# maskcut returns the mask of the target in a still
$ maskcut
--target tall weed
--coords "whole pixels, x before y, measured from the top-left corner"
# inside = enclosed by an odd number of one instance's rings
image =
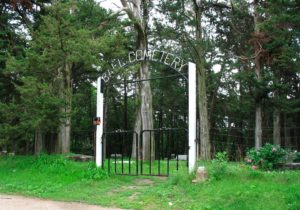
[[[212,163],[209,169],[209,174],[211,179],[220,180],[226,175],[228,174],[228,157],[226,152],[220,152],[216,154],[214,160],[213,158]]]

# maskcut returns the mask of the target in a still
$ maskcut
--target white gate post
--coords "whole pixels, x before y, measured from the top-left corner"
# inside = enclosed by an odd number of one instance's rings
[[[102,165],[102,144],[103,126],[103,101],[104,99],[103,94],[103,90],[101,90],[101,87],[104,85],[101,85],[101,82],[103,82],[101,77],[99,77],[97,81],[97,117],[100,117],[100,124],[96,125],[96,159],[95,157],[97,167],[101,167]]]
[[[188,149],[189,160],[188,164],[189,168],[189,172],[191,172],[195,170],[196,164],[196,65],[193,63],[189,62],[188,68],[189,86],[189,118],[188,116],[189,124],[189,130],[188,128],[189,134],[189,151]]]

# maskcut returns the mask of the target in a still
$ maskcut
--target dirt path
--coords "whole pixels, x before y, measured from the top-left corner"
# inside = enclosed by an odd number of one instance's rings
[[[80,203],[72,202],[61,202],[46,200],[34,198],[28,198],[20,196],[4,195],[0,195],[0,210],[119,210],[116,208],[105,208],[93,205],[89,205]]]

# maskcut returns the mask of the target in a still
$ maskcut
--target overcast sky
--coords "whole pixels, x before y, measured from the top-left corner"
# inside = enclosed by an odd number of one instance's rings
[[[120,9],[121,5],[120,0],[96,0],[96,1],[101,3],[99,4],[103,7],[107,9],[109,9],[114,10],[112,11],[118,10],[118,6]]]

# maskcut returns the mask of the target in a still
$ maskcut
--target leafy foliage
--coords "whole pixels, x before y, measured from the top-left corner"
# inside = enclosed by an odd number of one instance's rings
[[[36,12],[33,20],[34,26],[18,24],[10,25],[10,20],[16,18],[17,13],[12,10],[13,15],[1,16],[0,22],[7,26],[7,30],[1,32],[1,49],[0,93],[1,97],[0,106],[0,129],[1,133],[0,144],[7,150],[22,153],[31,153],[34,140],[34,133],[38,131],[48,144],[46,150],[50,152],[60,125],[64,123],[67,118],[74,117],[71,125],[79,127],[73,130],[86,130],[91,128],[91,119],[94,114],[95,109],[90,107],[94,101],[93,86],[92,82],[97,78],[115,57],[123,53],[123,46],[127,39],[118,19],[112,16],[110,12],[102,8],[93,0],[77,1],[53,1],[45,6],[41,0],[41,10]],[[28,30],[26,36],[16,33],[13,39],[6,40],[7,33],[10,37],[20,25]],[[61,111],[72,106],[75,112],[69,113]],[[8,8],[13,9],[8,3],[4,8],[0,7],[3,11]],[[102,67],[94,69],[93,65]],[[22,7],[18,3],[15,7]],[[102,57],[98,59],[101,52]],[[81,104],[84,99],[85,103]],[[87,99],[90,103],[86,103]]]
[[[287,153],[284,149],[277,145],[273,145],[268,143],[258,150],[252,149],[247,152],[246,163],[252,165],[255,169],[255,167],[259,167],[265,170],[271,170],[275,168],[279,165],[277,164],[283,163],[285,162],[285,158],[287,154]]]
[[[299,163],[300,161],[300,152],[298,152],[295,154],[295,158],[294,161]]]
[[[215,156],[213,160],[212,161],[211,167],[209,171],[209,173],[213,179],[219,180],[221,179],[228,174],[228,157],[226,152],[218,152]]]
[[[62,121],[67,117],[72,116],[72,150],[78,152],[92,153],[92,143],[86,144],[86,139],[92,139],[93,127],[90,120],[95,114],[95,88],[92,81],[105,72],[110,71],[111,80],[105,94],[107,103],[106,130],[133,129],[138,105],[137,83],[128,84],[127,111],[125,107],[123,76],[132,81],[137,79],[138,63],[128,68],[112,69],[111,64],[116,63],[115,58],[127,57],[127,52],[135,49],[135,35],[128,19],[118,16],[124,13],[113,13],[103,8],[95,0],[71,1],[46,0],[32,1],[17,1],[3,0],[0,6],[0,143],[0,149],[25,153],[33,153],[34,133],[40,130],[48,143],[52,142]],[[213,153],[226,150],[231,161],[244,159],[246,148],[254,146],[255,107],[257,101],[262,101],[263,128],[262,142],[266,142],[273,138],[272,132],[275,128],[272,123],[275,109],[280,116],[281,142],[282,146],[299,150],[300,104],[299,77],[299,16],[300,6],[298,1],[257,1],[261,33],[253,34],[253,4],[248,0],[232,1],[199,1],[198,16],[194,13],[197,1],[187,0],[161,0],[148,4],[151,15],[151,24],[147,25],[149,48],[172,52],[188,61],[201,60],[206,86],[209,126]],[[185,82],[179,77],[170,77],[169,79],[151,80],[155,127],[187,127],[187,90]],[[58,69],[68,63],[72,68],[72,90],[67,95],[72,98],[66,102],[59,92],[58,81],[61,81]],[[261,82],[255,78],[253,47],[261,45],[262,74]],[[163,65],[150,63],[151,78],[166,76],[177,76]],[[68,104],[72,104],[72,113],[68,114],[59,113]],[[203,25],[200,40],[196,33],[197,26]],[[126,115],[129,123],[125,122]]]

